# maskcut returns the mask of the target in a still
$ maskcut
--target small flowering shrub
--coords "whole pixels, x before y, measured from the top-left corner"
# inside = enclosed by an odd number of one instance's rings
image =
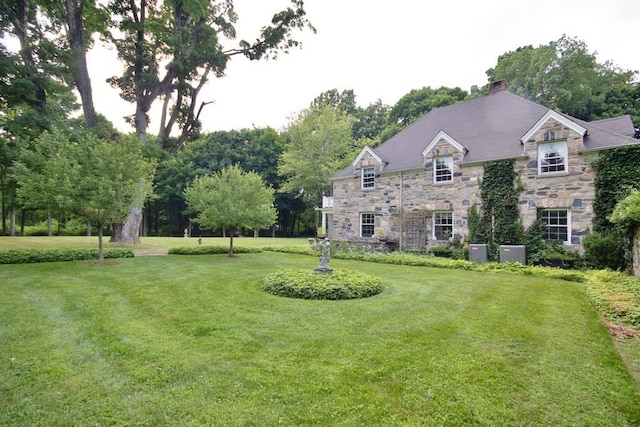
[[[285,297],[318,300],[338,300],[370,297],[383,291],[383,287],[380,279],[374,276],[354,271],[342,269],[336,269],[330,274],[319,274],[312,270],[295,269],[297,270],[282,270],[267,276],[263,282],[262,289],[271,294]]]

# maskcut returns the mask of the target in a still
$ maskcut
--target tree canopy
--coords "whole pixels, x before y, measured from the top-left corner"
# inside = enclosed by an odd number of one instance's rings
[[[636,123],[640,121],[640,100],[638,86],[636,82],[636,71],[622,70],[609,61],[599,63],[595,53],[590,51],[583,41],[563,36],[559,40],[537,47],[525,46],[499,56],[496,66],[486,71],[490,81],[506,79],[511,91],[533,101],[581,119],[589,121],[624,114],[631,114]]]
[[[103,228],[110,223],[124,220],[132,203],[141,203],[145,200],[136,200],[149,194],[154,165],[143,157],[140,144],[133,137],[126,137],[117,142],[101,140],[90,134],[86,135],[79,141],[72,141],[66,132],[56,130],[50,133],[45,131],[36,142],[35,156],[28,152],[27,162],[16,162],[16,177],[18,184],[18,195],[25,206],[50,210],[54,209],[71,212],[97,227],[99,239],[99,260],[103,261],[103,244],[102,240]]]
[[[354,145],[352,133],[352,125],[354,118],[327,104],[317,108],[311,108],[300,113],[296,119],[289,124],[285,133],[287,141],[279,162],[278,173],[286,179],[281,190],[298,193],[307,199],[311,205],[319,206],[323,195],[331,195],[332,191],[330,178],[334,175],[351,160],[349,155],[360,149]]]
[[[267,228],[274,224],[276,217],[276,211],[273,205],[274,201],[274,190],[266,186],[260,175],[254,172],[245,172],[237,165],[233,165],[213,174],[197,177],[185,190],[184,195],[190,210],[198,214],[195,221],[205,228],[213,229],[224,228],[230,233],[230,239],[229,256],[233,256],[233,236],[237,230],[248,229]]]

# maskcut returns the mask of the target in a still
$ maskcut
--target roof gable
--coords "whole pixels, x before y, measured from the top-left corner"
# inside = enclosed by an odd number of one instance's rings
[[[574,121],[570,120],[565,116],[558,113],[552,110],[548,110],[529,130],[521,137],[520,141],[524,143],[528,140],[546,123],[550,120],[554,120],[558,122],[579,134],[583,136],[587,134],[587,129]]]
[[[361,151],[352,164],[353,167],[356,168],[358,163],[362,160],[365,155],[368,154],[372,157],[381,165],[381,170],[387,163],[374,149],[367,145],[366,145]]]
[[[445,132],[445,131],[441,130],[438,133],[421,153],[423,157],[426,157],[429,152],[431,152],[436,145],[440,140],[444,140],[455,148],[462,153],[464,153],[467,151],[465,147]]]

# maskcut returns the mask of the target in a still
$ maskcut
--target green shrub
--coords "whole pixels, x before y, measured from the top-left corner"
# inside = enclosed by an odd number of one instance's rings
[[[468,247],[463,247],[459,248],[453,249],[451,257],[456,260],[468,260],[469,258],[469,251]]]
[[[374,276],[350,270],[336,269],[330,274],[320,274],[310,270],[296,269],[298,270],[282,270],[267,276],[263,282],[262,289],[272,294],[285,297],[318,300],[337,300],[361,298],[369,297],[380,293],[383,289],[380,279]]]
[[[85,236],[87,233],[87,225],[85,221],[75,218],[69,220],[65,222],[60,231],[60,235],[69,236]],[[103,230],[104,235],[108,234],[107,230]],[[95,228],[91,229],[94,233],[96,232]]]
[[[229,250],[229,246],[192,246],[188,247],[178,247],[169,249],[167,253],[174,255],[197,255],[220,254],[228,254]],[[233,250],[234,254],[245,253],[259,253],[263,252],[261,248],[256,248],[236,247],[234,246]]]
[[[48,236],[48,228],[47,221],[41,221],[41,222],[31,225],[24,227],[24,236]],[[57,220],[53,217],[51,224],[52,234],[57,235],[58,228],[58,224]]]
[[[17,249],[0,251],[0,264],[14,264],[31,263],[54,262],[84,260],[94,260],[98,259],[98,249],[75,249],[67,248],[65,249],[46,249],[42,250],[36,249]],[[121,258],[128,258],[134,256],[133,250],[126,248],[105,248],[104,253],[104,259]]]
[[[586,260],[592,268],[603,269],[624,270],[627,264],[625,250],[625,245],[620,242],[625,239],[619,232],[615,231],[605,232],[606,233],[590,232],[584,237],[583,242]]]
[[[591,302],[598,311],[609,321],[613,323],[634,328],[640,328],[640,280],[620,272],[608,270],[591,271],[587,276],[586,288],[587,294]]]
[[[309,247],[281,246],[273,247],[268,246],[263,248],[264,251],[284,253],[292,254],[307,255],[317,255],[317,251],[313,250]],[[331,248],[331,252],[332,258],[335,253]],[[334,244],[332,242],[332,249]]]

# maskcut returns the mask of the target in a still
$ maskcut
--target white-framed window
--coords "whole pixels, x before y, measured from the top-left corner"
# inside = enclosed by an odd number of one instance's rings
[[[560,142],[556,142],[539,144],[538,149],[538,170],[539,174],[543,174],[563,172],[567,171],[567,148],[565,140]]]
[[[570,211],[567,209],[543,209],[540,213],[540,218],[546,226],[543,237],[545,241],[557,241],[565,243],[570,243],[571,239],[570,230]]]
[[[361,182],[361,188],[364,189],[371,189],[375,187],[375,168],[373,167],[367,167],[362,169]]]
[[[453,180],[453,157],[442,157],[434,159],[434,182],[437,183],[444,182],[448,182]]]
[[[433,216],[433,238],[436,240],[448,240],[453,234],[453,212],[435,212]]]
[[[374,234],[375,224],[375,217],[373,213],[360,213],[360,231],[361,237],[370,237]]]

